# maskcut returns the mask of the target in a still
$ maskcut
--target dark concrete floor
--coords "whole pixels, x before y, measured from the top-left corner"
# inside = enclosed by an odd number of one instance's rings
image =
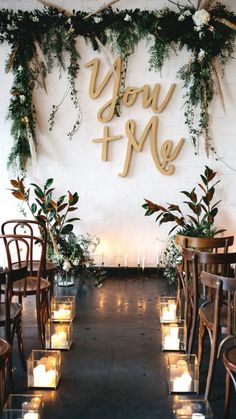
[[[157,305],[158,297],[167,293],[166,284],[154,277],[133,278],[111,278],[106,280],[101,289],[92,289],[84,287],[78,291],[77,287],[63,288],[58,288],[57,292],[76,296],[77,315],[74,324],[74,342],[71,350],[62,352],[62,375],[57,390],[50,391],[39,391],[45,398],[44,419],[157,419],[171,419],[173,396],[169,395],[167,390],[165,356],[160,349],[160,332],[159,315]],[[26,304],[24,312],[24,323],[25,347],[27,357],[33,348],[38,348],[37,334],[35,324],[33,325],[32,315],[34,308],[32,301]],[[214,386],[212,406],[215,419],[223,419],[224,381],[224,370],[219,363],[217,370]],[[26,388],[26,375],[21,368],[17,351],[14,351],[14,357],[16,389],[17,393],[32,392]],[[231,418],[236,418],[236,406],[233,406]],[[201,390],[203,389],[204,370],[207,366],[203,366]],[[204,395],[202,390],[199,396]]]

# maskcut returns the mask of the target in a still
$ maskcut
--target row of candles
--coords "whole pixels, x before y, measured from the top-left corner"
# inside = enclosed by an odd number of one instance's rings
[[[128,263],[129,257],[129,253],[121,254],[121,250],[119,247],[118,252],[116,258],[116,262],[118,267],[124,266],[126,269],[129,265]],[[140,248],[139,247],[137,254],[137,266],[143,270],[144,270],[147,265],[146,260],[146,255],[144,251]],[[101,254],[93,255],[96,261],[96,264],[100,262],[96,260],[96,256],[101,258],[101,263],[104,267],[105,263],[105,252],[103,247],[101,247]],[[157,249],[155,261],[155,266],[160,266],[161,264],[161,260],[160,251],[161,250]]]
[[[72,335],[73,331],[72,326],[75,315],[75,296],[67,296],[65,297],[54,297],[51,306],[51,316],[46,325],[46,329],[45,350],[33,350],[30,355],[27,361],[27,376],[28,388],[56,388],[58,384],[61,374],[61,354],[60,350],[65,349],[69,350],[72,343]],[[3,410],[3,419],[11,417],[11,412],[18,415],[21,419],[41,419],[43,404],[43,396],[28,395],[10,395],[8,400]]]
[[[169,393],[198,393],[199,383],[199,369],[196,355],[180,353],[186,351],[186,329],[185,322],[178,317],[177,312],[177,306],[176,297],[160,297],[159,301],[160,317],[160,321],[162,329],[162,351],[170,351],[167,355],[168,375]],[[182,399],[177,396],[175,396],[173,411],[176,419],[193,419],[197,418],[202,419],[208,419],[213,418],[211,409],[207,400],[190,400]]]

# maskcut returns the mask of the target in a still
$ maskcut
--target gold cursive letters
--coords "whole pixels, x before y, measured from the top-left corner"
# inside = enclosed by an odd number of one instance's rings
[[[151,154],[156,167],[159,171],[165,175],[172,175],[175,170],[175,166],[171,163],[178,155],[184,143],[184,139],[181,138],[175,147],[172,140],[168,139],[164,141],[158,151],[158,139],[157,135],[158,127],[158,116],[153,116],[146,125],[139,140],[136,139],[136,122],[131,119],[126,122],[125,129],[128,141],[127,146],[123,172],[118,175],[122,177],[127,175],[130,165],[133,150],[141,152],[146,139],[150,132],[150,144]],[[93,99],[97,99],[108,83],[114,78],[113,82],[112,97],[98,111],[97,116],[99,121],[103,123],[109,122],[113,118],[120,89],[122,62],[119,56],[114,62],[112,67],[107,73],[101,82],[97,85],[98,81],[99,65],[99,59],[93,59],[84,66],[88,67],[92,67],[91,77],[89,87],[89,96]],[[127,87],[123,94],[122,101],[125,107],[131,107],[135,102],[139,94],[142,94],[142,104],[143,108],[151,107],[152,111],[156,114],[162,113],[170,101],[176,85],[172,83],[164,97],[160,102],[159,97],[161,85],[157,84],[152,88],[146,84],[139,88],[133,87]],[[108,161],[109,142],[121,139],[123,135],[110,136],[109,127],[105,126],[103,130],[103,137],[92,140],[94,143],[102,143],[102,161]]]
[[[115,81],[113,87],[113,94],[111,99],[105,103],[102,107],[98,112],[97,116],[99,121],[104,123],[109,121],[113,118],[115,109],[116,102],[117,102],[120,84],[121,70],[121,59],[119,56],[115,61],[113,65],[113,69],[110,69],[98,88],[96,90],[96,85],[97,77],[99,69],[99,60],[97,59],[92,60],[85,65],[87,67],[92,67],[92,73],[90,81],[89,90],[89,95],[92,99],[96,99],[100,94],[108,82],[111,77],[111,75],[115,75]],[[104,114],[107,109],[108,111],[107,117]]]
[[[151,151],[152,157],[155,164],[158,170],[162,173],[166,175],[173,175],[175,168],[172,164],[168,166],[169,162],[173,161],[177,156],[184,142],[183,138],[180,139],[175,149],[173,151],[173,142],[170,140],[166,140],[162,145],[160,154],[161,158],[158,156],[157,143],[157,136],[158,118],[155,116],[153,116],[148,123],[145,128],[142,134],[139,143],[135,137],[136,124],[134,120],[128,120],[125,127],[128,140],[125,162],[123,172],[118,175],[123,177],[127,175],[129,169],[131,157],[133,149],[138,152],[142,150],[145,140],[150,130]]]

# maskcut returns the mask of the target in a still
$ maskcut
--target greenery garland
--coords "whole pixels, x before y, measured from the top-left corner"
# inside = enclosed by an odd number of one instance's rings
[[[14,144],[10,154],[8,164],[14,164],[23,171],[27,160],[35,154],[37,114],[33,104],[33,89],[41,85],[46,91],[46,77],[56,64],[62,71],[67,70],[69,84],[64,97],[59,105],[53,105],[48,127],[52,129],[57,112],[68,92],[78,114],[69,136],[73,136],[80,126],[82,117],[76,84],[80,56],[76,46],[76,37],[81,36],[90,41],[94,50],[99,50],[101,45],[110,44],[114,52],[120,54],[126,63],[128,56],[134,52],[139,41],[146,38],[149,42],[150,68],[160,71],[172,50],[180,50],[185,46],[192,52],[188,62],[179,70],[178,75],[186,88],[185,101],[185,117],[196,152],[198,151],[199,138],[204,136],[207,155],[212,146],[209,130],[209,120],[208,107],[215,93],[219,93],[223,102],[216,65],[217,59],[223,71],[227,61],[232,57],[236,32],[236,17],[234,13],[227,10],[225,6],[218,2],[207,10],[203,9],[197,10],[189,0],[189,7],[176,3],[177,11],[166,8],[159,11],[133,10],[114,11],[109,7],[95,14],[88,15],[84,12],[74,10],[72,15],[52,7],[46,7],[42,10],[26,11],[13,11],[5,9],[0,10],[0,43],[7,42],[11,45],[11,53],[7,60],[6,71],[12,71],[14,76],[9,109],[9,116],[12,121],[11,133],[14,139]],[[119,103],[125,84],[123,81],[115,113],[119,114]],[[64,52],[69,54],[69,64],[66,69]],[[125,78],[126,64],[122,74]]]

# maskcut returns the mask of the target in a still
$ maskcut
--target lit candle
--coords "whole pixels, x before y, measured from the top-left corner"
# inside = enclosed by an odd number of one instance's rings
[[[199,419],[205,419],[205,415],[204,415],[200,413],[193,413],[192,415],[192,419],[198,418]]]
[[[180,344],[180,340],[178,337],[178,327],[177,325],[173,325],[169,327],[169,334],[167,334],[164,338],[164,349],[167,350],[179,350]]]
[[[56,385],[56,372],[55,368],[56,360],[54,357],[43,357],[38,361],[38,364],[33,370],[34,383],[34,387],[55,387]]]
[[[120,266],[120,254],[121,252],[119,247],[118,252],[118,266]]]
[[[71,309],[66,309],[62,306],[61,308],[59,305],[59,309],[53,311],[53,315],[55,320],[70,320],[71,318]]]
[[[190,392],[192,388],[192,378],[188,371],[185,371],[181,376],[177,377],[174,378],[173,383],[173,391],[176,392]]]
[[[28,412],[24,414],[23,419],[38,419],[39,417],[38,413],[34,412]]]
[[[140,266],[140,247],[138,250],[138,266]]]
[[[128,254],[126,254],[125,257],[125,267],[129,266],[128,265]]]
[[[51,336],[51,347],[54,349],[60,349],[60,348],[64,349],[68,347],[67,334],[65,331],[59,331]]]
[[[142,260],[142,269],[144,272],[145,264],[145,255],[143,255]]]
[[[168,306],[164,306],[162,310],[162,320],[165,321],[176,321],[176,304],[171,304]]]
[[[156,260],[156,265],[158,266],[160,261],[159,250],[160,249],[157,249]]]

